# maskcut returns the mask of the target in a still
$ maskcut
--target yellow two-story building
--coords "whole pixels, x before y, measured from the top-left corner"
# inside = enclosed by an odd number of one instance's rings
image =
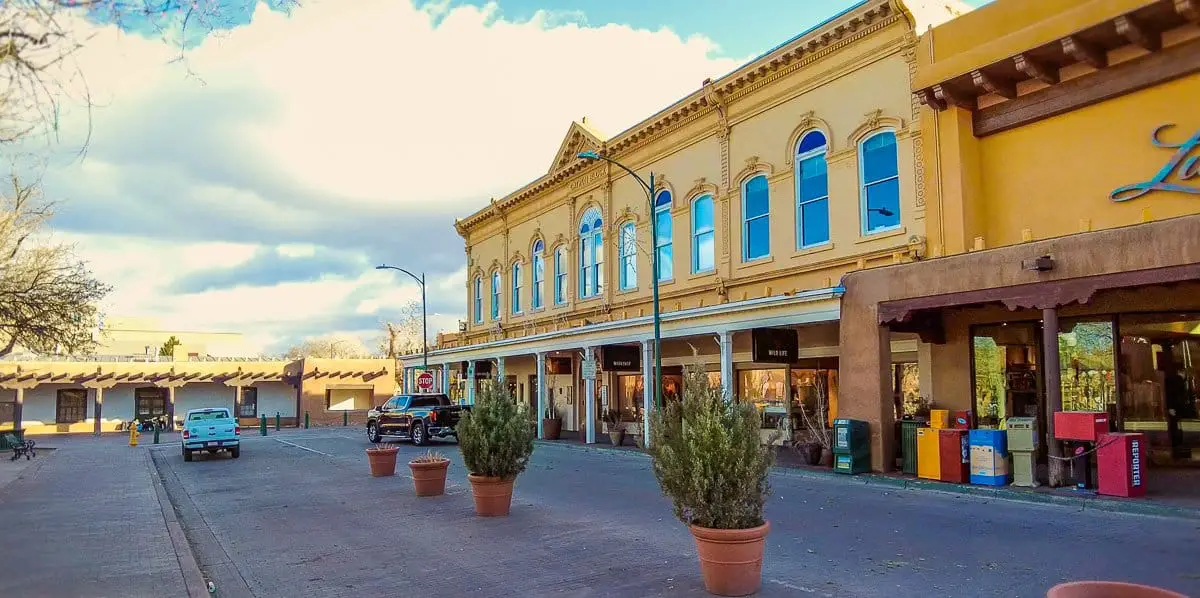
[[[533,415],[553,412],[591,443],[604,416],[640,421],[654,394],[645,392],[654,360],[653,280],[659,285],[665,399],[679,396],[683,366],[701,365],[735,397],[758,405],[767,430],[791,423],[814,409],[816,392],[828,396],[830,419],[838,407],[840,280],[848,272],[913,260],[926,252],[927,193],[919,120],[921,105],[909,92],[917,70],[918,32],[966,9],[945,3],[864,0],[724,76],[704,82],[696,91],[618,135],[605,136],[584,121],[571,124],[545,175],[455,223],[466,244],[468,315],[458,334],[442,335],[428,362],[441,370],[442,385],[473,401],[477,379],[500,375]],[[909,334],[889,344],[886,359],[910,386],[916,386],[917,334]]]
[[[843,282],[840,335],[843,375],[839,412],[871,422],[875,469],[889,468],[894,450],[891,366],[895,336],[918,333],[930,347],[929,392],[935,407],[973,411],[978,426],[1002,426],[1009,416],[1037,417],[1041,434],[1040,470],[1057,451],[1052,413],[1062,410],[1107,411],[1118,430],[1145,433],[1156,465],[1200,461],[1200,112],[1200,2],[1189,0],[999,0],[925,33],[917,47],[918,67],[912,90],[920,102],[925,191],[924,231],[931,259],[850,273]]]

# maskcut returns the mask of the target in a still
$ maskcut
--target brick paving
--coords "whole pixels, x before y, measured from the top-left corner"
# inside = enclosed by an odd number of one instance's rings
[[[39,444],[58,446],[58,450],[39,452],[37,460],[45,459],[33,474],[22,476],[0,490],[0,534],[6,551],[0,561],[0,596],[66,597],[83,596],[94,598],[187,597],[180,565],[164,521],[163,513],[152,483],[153,472],[144,449],[127,447],[118,437],[39,440]]]

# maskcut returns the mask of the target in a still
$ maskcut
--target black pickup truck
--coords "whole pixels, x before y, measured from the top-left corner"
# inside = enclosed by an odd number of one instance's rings
[[[445,394],[406,394],[394,396],[382,405],[372,409],[368,413],[366,428],[368,437],[371,442],[380,442],[383,437],[397,437],[410,440],[416,445],[425,445],[432,437],[443,438],[453,435],[457,441],[455,428],[463,412],[469,409],[469,406],[454,405]]]

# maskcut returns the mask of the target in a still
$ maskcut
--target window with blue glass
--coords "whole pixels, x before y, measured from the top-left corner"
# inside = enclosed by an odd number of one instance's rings
[[[564,305],[567,301],[567,260],[565,248],[560,246],[555,250],[554,257],[554,297],[556,305]]]
[[[795,169],[797,208],[796,218],[797,226],[797,247],[802,249],[824,244],[830,241],[829,207],[827,171],[827,143],[825,135],[819,131],[813,131],[804,135],[797,146]]]
[[[713,204],[712,195],[704,195],[694,200],[691,208],[692,220],[692,273],[700,273],[712,271],[715,267],[715,234]]]
[[[673,280],[673,230],[671,213],[672,201],[672,196],[669,191],[663,190],[658,193],[655,200],[654,215],[656,226],[655,248],[658,265],[658,281]]]
[[[599,209],[592,207],[585,212],[580,225],[580,248],[579,267],[580,271],[579,288],[580,298],[588,298],[597,296],[601,293],[603,286],[602,272],[603,254],[603,222]]]
[[[898,174],[898,158],[895,132],[886,131],[875,134],[860,143],[860,169],[862,173],[862,233],[867,234],[900,227],[900,192]]]
[[[630,290],[637,287],[637,260],[636,231],[634,223],[629,222],[622,225],[619,232],[620,268],[620,289],[625,290]]]
[[[500,315],[501,276],[499,270],[492,273],[491,288],[491,318],[495,320],[499,319]]]
[[[545,271],[544,256],[544,245],[543,241],[539,240],[534,243],[532,250],[532,261],[533,275],[532,298],[531,305],[534,310],[543,308],[544,269]]]
[[[474,281],[473,295],[474,303],[474,319],[476,323],[483,323],[483,313],[482,282],[481,277],[476,277]]]
[[[522,271],[520,263],[516,263],[512,265],[511,280],[511,296],[510,300],[513,314],[521,314],[521,307]]]
[[[767,177],[763,175],[758,175],[749,179],[743,184],[742,195],[742,212],[743,216],[742,239],[743,261],[751,261],[769,256],[770,250],[769,196]]]

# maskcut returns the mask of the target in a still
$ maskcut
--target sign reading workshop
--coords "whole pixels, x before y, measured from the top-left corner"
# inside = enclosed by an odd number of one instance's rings
[[[798,331],[790,328],[756,328],[751,330],[752,342],[752,361],[758,363],[769,363],[790,364],[798,361]]]

